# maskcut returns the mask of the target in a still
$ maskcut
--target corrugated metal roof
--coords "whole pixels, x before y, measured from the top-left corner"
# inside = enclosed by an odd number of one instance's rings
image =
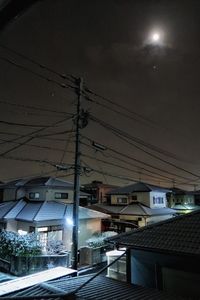
[[[42,203],[40,202],[27,202],[26,204],[18,214],[15,219],[18,220],[22,220],[30,222],[33,222],[37,213],[38,213],[42,205]]]
[[[69,204],[57,201],[46,201],[44,202],[24,200],[17,201],[13,201],[5,202],[0,204],[0,219],[13,219],[22,221],[35,222],[55,220],[63,220],[63,218],[67,217],[71,218],[73,213],[73,204]],[[79,206],[79,219],[106,218],[110,217],[109,215],[86,208]]]
[[[76,293],[76,299],[95,300],[146,300],[183,300],[184,298],[177,296],[173,296],[160,291],[154,289],[146,288],[122,282],[109,278],[102,276],[98,276],[85,286]],[[81,276],[74,278],[63,278],[45,283],[40,285],[29,288],[17,293],[8,294],[9,298],[14,298],[18,296],[22,297],[33,296],[40,296],[49,295],[61,293],[72,293],[79,287],[91,278],[91,274],[86,276]]]
[[[139,248],[145,250],[150,250],[166,252],[175,253],[179,255],[181,254],[200,255],[200,211],[197,211],[181,216],[170,219],[137,229],[128,233],[122,234],[107,240],[111,242],[120,245],[127,246],[133,248]]]
[[[22,200],[21,200],[17,202],[15,202],[15,204],[10,211],[6,214],[4,218],[7,219],[11,219],[15,218],[24,207],[26,205],[26,201]],[[1,207],[0,205],[0,209],[1,211]]]
[[[156,191],[163,192],[165,193],[170,191],[169,189],[163,188],[156,186],[148,184],[142,182],[138,182],[138,183],[115,189],[107,193],[108,194],[113,195],[117,194],[116,195],[130,194],[136,192],[147,192]]]
[[[34,219],[34,221],[38,222],[39,221],[52,220],[59,219],[63,219],[63,218],[65,214],[66,205],[65,204],[52,201],[48,201],[50,202],[44,202],[40,208],[37,214]]]
[[[14,205],[15,207],[15,202],[13,201],[9,201],[7,202],[1,203],[0,206],[0,218],[4,218],[5,215],[11,210]]]

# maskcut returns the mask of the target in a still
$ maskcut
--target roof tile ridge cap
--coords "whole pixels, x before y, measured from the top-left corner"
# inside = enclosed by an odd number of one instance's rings
[[[121,213],[125,210],[131,205],[129,204],[127,205],[126,205],[118,212]]]
[[[46,200],[42,202],[40,202],[40,204],[33,218],[32,219],[33,222],[37,216],[39,212],[43,207],[46,203],[48,201]],[[37,203],[37,202],[36,201],[36,203]]]
[[[138,204],[141,208],[145,214],[149,214],[148,213],[145,209],[144,207],[146,207],[141,204],[143,203],[138,202]],[[153,210],[151,208],[147,206],[148,209]]]

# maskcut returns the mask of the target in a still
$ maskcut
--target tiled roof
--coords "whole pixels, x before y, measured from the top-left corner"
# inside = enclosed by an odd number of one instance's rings
[[[113,205],[99,204],[95,204],[91,206],[90,207],[95,210],[96,210],[109,214],[131,215],[144,216],[151,216],[162,215],[175,214],[176,212],[175,210],[168,208],[150,208],[138,202],[134,202],[136,203],[132,203],[129,205]]]
[[[5,220],[14,219],[19,221],[38,222],[56,220],[62,220],[66,217],[72,218],[73,204],[67,204],[62,202],[56,201],[43,201],[45,202],[39,201],[20,200],[18,201],[11,201],[5,202],[0,204],[0,219]],[[99,212],[79,206],[79,219],[107,218],[110,216],[104,213]]]
[[[122,187],[112,190],[106,194],[114,195],[118,195],[129,194],[136,192],[149,192],[154,191],[165,192],[163,193],[169,192],[169,190],[165,188],[163,188],[156,186],[148,184],[142,182],[138,182],[138,183],[130,185],[123,187]]]
[[[195,211],[181,216],[170,219],[137,229],[128,233],[122,234],[115,237],[109,239],[110,242],[120,245],[126,246],[132,248],[162,252],[174,253],[175,254],[200,255],[200,211]]]
[[[98,276],[85,286],[75,293],[76,299],[85,300],[139,300],[143,299],[150,300],[183,300],[183,298],[178,296],[173,296],[160,291],[154,289],[146,288],[122,282],[109,278],[102,276]],[[91,275],[86,275],[73,278],[62,278],[57,280],[46,282],[36,286],[26,289],[22,291],[6,295],[8,297],[13,298],[18,297],[39,296],[49,296],[49,299],[52,294],[67,294],[72,293],[83,284],[91,278]],[[55,299],[62,299],[59,297]]]

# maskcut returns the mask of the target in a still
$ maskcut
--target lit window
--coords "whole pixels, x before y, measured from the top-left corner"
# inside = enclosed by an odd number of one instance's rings
[[[38,192],[33,192],[29,193],[29,199],[39,199],[40,195]]]
[[[68,199],[68,193],[64,193],[56,192],[55,195],[55,199]]]
[[[127,197],[118,197],[117,199],[117,203],[120,204],[127,204]]]
[[[155,197],[154,195],[153,200],[153,204],[163,204],[164,202],[164,201],[163,197]]]

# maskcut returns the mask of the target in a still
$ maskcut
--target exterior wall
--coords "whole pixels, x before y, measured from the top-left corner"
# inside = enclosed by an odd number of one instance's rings
[[[132,221],[138,225],[140,227],[142,227],[146,225],[146,218],[144,217],[139,216],[127,215],[121,215],[119,216],[120,220],[126,221],[130,221],[130,222]]]
[[[90,238],[91,238],[93,234],[97,232],[101,232],[101,219],[83,219],[85,220],[80,220],[79,225],[79,244],[78,246],[79,248],[86,245],[85,241]]]
[[[150,193],[150,208],[161,208],[166,207],[166,193],[153,191],[151,192]],[[154,204],[153,201],[154,196],[156,198],[161,198],[163,199],[163,203],[158,203]]]
[[[72,190],[62,189],[54,189],[39,187],[35,187],[27,189],[26,190],[26,196],[29,200],[29,193],[39,193],[39,198],[37,199],[31,199],[35,201],[48,200],[54,200],[61,201],[67,203],[72,203],[73,201],[73,192]],[[56,199],[55,197],[55,193],[57,192],[64,193],[68,193],[68,199]]]
[[[183,195],[177,195],[171,194],[169,198],[169,207],[170,207],[174,208],[172,207],[177,203],[179,203],[184,205],[185,204],[195,204],[195,200],[194,195],[189,195],[185,194],[187,195],[181,194]]]
[[[168,215],[164,215],[154,216],[147,218],[147,225],[155,223],[160,221],[164,221],[165,220],[173,217],[174,216],[170,214]]]
[[[133,193],[130,195],[111,195],[111,204],[115,205],[119,205],[119,202],[118,204],[117,198],[127,198],[127,205],[128,204],[134,201],[136,201],[148,206],[150,206],[150,193],[148,192],[136,192],[138,193]],[[133,200],[132,197],[135,197],[133,196],[137,197],[137,200]],[[120,204],[125,205],[126,203],[122,203]]]
[[[117,199],[120,198],[126,198],[127,199],[127,203],[121,203],[122,206],[123,205],[129,204],[129,199],[127,195],[111,195],[111,204],[114,205],[120,205],[120,204],[119,204]]]
[[[62,189],[47,189],[46,192],[45,200],[54,200],[61,201],[67,203],[73,203],[73,192],[72,190]],[[64,193],[68,193],[68,199],[56,199],[55,197],[55,193],[57,192]]]
[[[9,220],[7,223],[6,228],[7,231],[10,231],[17,232],[17,221],[13,220]]]
[[[189,296],[190,298],[199,296],[199,287],[200,273],[199,264],[200,262],[198,258],[170,255],[153,252],[142,251],[133,249],[131,252],[131,283],[136,284],[143,286],[152,288],[156,288],[168,292],[185,296]]]
[[[10,188],[4,189],[3,196],[3,201],[7,201],[16,200],[21,198],[25,196],[25,191],[23,187],[19,187],[17,188]]]

